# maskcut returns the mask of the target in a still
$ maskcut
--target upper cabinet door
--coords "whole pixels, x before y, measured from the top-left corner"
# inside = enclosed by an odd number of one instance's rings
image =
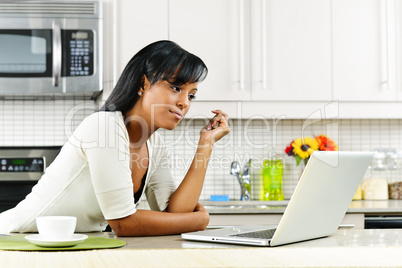
[[[252,100],[331,100],[332,96],[331,73],[331,13],[330,0],[252,0],[251,4],[252,84]]]
[[[201,58],[205,63],[209,69],[209,73],[205,81],[199,84],[199,91],[197,94],[197,100],[237,101],[246,100],[250,100],[251,96],[250,87],[249,24],[249,10],[248,1],[241,0],[237,1],[231,0],[169,0],[169,39],[177,43],[185,49]]]
[[[396,101],[396,77],[395,22],[395,13],[394,0],[337,0],[332,2],[333,18],[333,87],[335,100],[354,101]]]
[[[115,23],[114,36],[113,45],[115,48],[114,52],[115,62],[115,72],[117,77],[119,76],[128,62],[140,49],[153,42],[164,39],[168,39],[168,0],[151,0],[143,1],[119,0],[115,2],[116,15],[118,14],[115,18]]]

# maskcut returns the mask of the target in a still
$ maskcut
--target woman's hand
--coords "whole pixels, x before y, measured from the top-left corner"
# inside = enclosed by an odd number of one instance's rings
[[[204,128],[201,129],[200,136],[200,141],[205,142],[210,145],[213,146],[216,142],[229,133],[230,133],[230,129],[228,125],[228,118],[227,114],[220,110],[214,110],[212,111],[215,115]]]
[[[208,211],[199,203],[198,202],[194,210],[194,212],[200,214],[200,219],[199,223],[203,224],[202,225],[201,229],[204,230],[207,226],[209,222],[210,219]]]

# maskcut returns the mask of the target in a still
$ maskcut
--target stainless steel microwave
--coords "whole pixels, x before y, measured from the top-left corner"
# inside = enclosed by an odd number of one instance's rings
[[[30,0],[18,1],[0,1],[0,96],[35,96],[39,95],[62,96],[68,95],[95,98],[102,91],[102,1],[34,1]]]

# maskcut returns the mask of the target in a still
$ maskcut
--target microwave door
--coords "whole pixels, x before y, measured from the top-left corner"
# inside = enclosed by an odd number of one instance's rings
[[[0,50],[2,55],[0,58],[0,75],[3,77],[51,77],[52,73],[51,65],[52,53],[52,32],[49,30],[0,30]]]
[[[53,86],[57,87],[60,85],[62,62],[61,64],[62,58],[62,49],[61,32],[61,28],[59,23],[55,20],[53,21],[52,30],[52,43],[53,47],[52,62],[52,82]],[[63,90],[63,93],[65,93],[65,90]]]

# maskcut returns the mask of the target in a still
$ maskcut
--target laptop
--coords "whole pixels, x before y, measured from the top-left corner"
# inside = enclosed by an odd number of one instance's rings
[[[186,240],[249,245],[262,246],[276,246],[318,238],[329,236],[336,232],[353,198],[374,154],[370,152],[345,152],[337,151],[333,152],[315,151],[311,156],[305,168],[283,215],[278,225],[263,226],[250,225],[231,227],[187,233],[183,233],[181,237]]]

